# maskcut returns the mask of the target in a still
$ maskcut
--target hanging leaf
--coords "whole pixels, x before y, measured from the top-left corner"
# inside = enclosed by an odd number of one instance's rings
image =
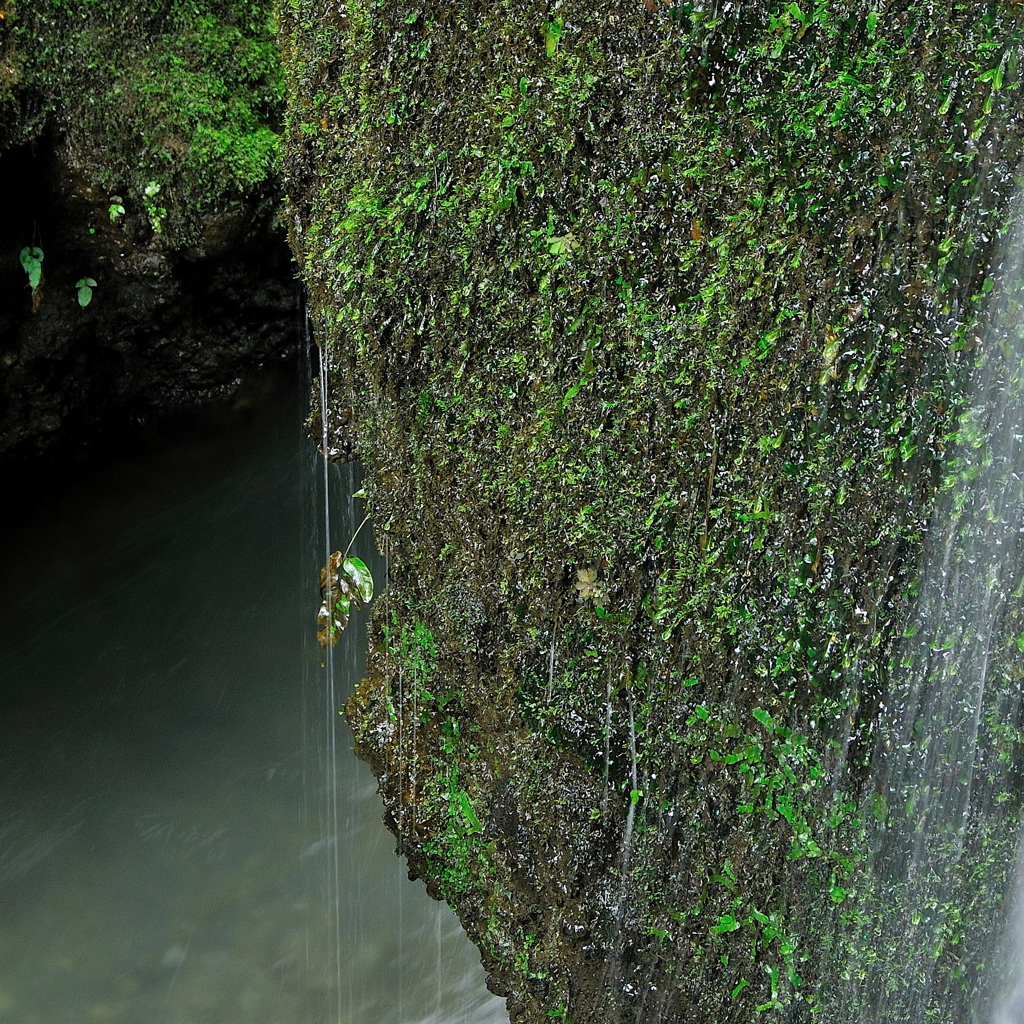
[[[372,575],[364,562],[356,557],[344,557],[339,550],[330,554],[327,564],[320,570],[320,589],[322,601],[317,617],[317,638],[322,650],[337,643],[340,633],[347,625],[351,611],[370,601],[373,594]]]
[[[42,274],[42,263],[44,256],[42,249],[38,247],[24,247],[20,253],[20,263],[28,276],[29,284],[33,291],[38,288]]]
[[[564,20],[560,18],[544,23],[543,30],[546,54],[548,58],[553,58],[556,52],[560,38],[562,34],[564,25]]]
[[[336,576],[339,567],[341,563],[341,553],[336,551],[330,555],[326,566],[321,568],[320,573],[320,587],[322,596],[325,595],[325,588],[327,588],[328,580]]]

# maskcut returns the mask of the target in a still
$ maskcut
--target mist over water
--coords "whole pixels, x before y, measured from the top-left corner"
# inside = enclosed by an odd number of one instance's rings
[[[421,883],[410,883],[385,829],[370,770],[352,756],[349,731],[326,695],[314,638],[319,558],[313,448],[301,435],[306,389],[292,378],[281,395],[229,429],[97,471],[88,478],[48,490],[45,503],[23,494],[26,516],[6,531],[0,603],[0,1022],[43,1024],[71,1020],[178,1024],[334,1024],[497,1024],[505,1019],[503,1003],[486,993],[478,956],[448,908],[429,899]],[[356,614],[337,655],[338,707],[361,669],[366,612]],[[340,515],[353,512],[354,469],[330,469]],[[366,529],[362,553],[373,547]]]

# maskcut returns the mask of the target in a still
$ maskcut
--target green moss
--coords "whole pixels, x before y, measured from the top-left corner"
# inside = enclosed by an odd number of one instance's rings
[[[170,5],[142,0],[130,0],[115,12],[96,0],[47,0],[39,4],[9,4],[5,21],[7,67],[13,69],[0,99],[0,144],[4,147],[32,140],[47,126],[68,137],[82,164],[80,169],[97,187],[122,196],[128,215],[146,215],[145,189],[153,180],[160,185],[170,234],[175,241],[194,241],[202,218],[267,187],[277,168],[284,86],[275,38],[275,7],[263,0],[208,0]]]

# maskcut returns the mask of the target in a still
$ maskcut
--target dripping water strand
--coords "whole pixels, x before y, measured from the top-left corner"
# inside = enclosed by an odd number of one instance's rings
[[[637,760],[634,703],[632,688],[632,679],[627,689],[627,703],[629,727],[630,758],[631,768],[631,790],[623,839],[622,864],[623,888],[622,898],[624,898],[626,882],[629,874],[632,842],[634,827],[635,811],[640,795]],[[622,903],[620,898],[620,919],[622,911]]]
[[[357,775],[352,772],[345,818],[342,831],[345,837],[346,892],[347,950],[357,950],[364,935],[363,905],[363,894],[360,871],[357,866],[358,851],[353,839],[354,816],[352,812],[359,799],[359,784]],[[343,678],[352,681],[358,679],[360,671],[359,658],[350,635],[342,647],[345,659]],[[350,969],[345,970],[347,1019],[355,1021],[356,989],[356,974]],[[355,486],[348,486],[348,516],[344,519],[346,533],[356,521],[356,507]],[[359,533],[369,518],[365,517],[351,535],[344,553],[347,557]],[[336,734],[337,717],[340,713],[336,706],[332,710],[332,734]]]
[[[610,782],[610,752],[612,717],[612,665],[609,663],[606,686],[605,718],[604,735],[604,789],[602,801],[602,814],[607,814]]]
[[[312,712],[309,697],[310,685],[308,648],[306,647],[308,632],[304,631],[303,684],[301,690],[301,745],[302,801],[301,820],[307,824],[314,818],[311,812],[310,741],[309,731]],[[315,517],[319,515],[310,510],[316,505],[315,499],[309,500],[315,484],[315,454],[306,455],[306,447],[300,444],[299,449],[302,454],[302,479],[309,489],[304,496],[301,536],[305,538],[315,537]],[[312,383],[312,368],[310,356],[310,327],[308,315],[303,315],[300,327],[302,332],[301,357],[301,383],[303,392],[308,393]],[[304,973],[307,978],[314,977],[315,958],[313,931],[307,919],[304,948]],[[301,592],[305,593],[309,581],[306,575],[306,562],[316,565],[316,554],[310,560],[308,551],[303,550],[300,578]],[[300,856],[304,857],[315,844],[311,843]],[[311,1014],[307,1003],[305,1010],[306,1017]],[[308,900],[310,893],[308,887],[306,895]],[[303,838],[308,842],[308,833]]]
[[[555,664],[557,625],[557,618],[552,628],[552,633],[549,651],[548,678],[546,700],[549,708],[552,702],[553,696]]]
[[[624,994],[622,972],[624,956],[623,923],[629,891],[633,836],[635,824],[636,807],[640,797],[638,761],[636,743],[634,700],[631,677],[627,676],[625,691],[629,731],[630,785],[621,850],[618,892],[611,895],[613,910],[613,929],[610,944],[612,952],[605,965],[603,973],[604,985],[610,996],[614,1012],[621,1014]],[[605,790],[603,805],[607,805],[609,785],[612,684],[612,672],[610,668],[607,681],[605,748]]]
[[[340,842],[340,810],[339,803],[337,742],[335,720],[336,711],[334,649],[330,642],[324,648],[324,657],[326,701],[327,744],[330,781],[327,812],[328,844],[330,861],[328,884],[328,911],[331,922],[331,950],[334,962],[337,1020],[342,1020],[341,907],[339,846]],[[327,395],[328,377],[328,360],[323,347],[318,345],[320,383],[319,390],[321,429],[324,543],[323,564],[328,566],[332,550],[331,529],[328,405]]]

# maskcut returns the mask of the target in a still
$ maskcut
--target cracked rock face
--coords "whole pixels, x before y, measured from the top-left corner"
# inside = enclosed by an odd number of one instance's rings
[[[288,357],[295,349],[297,295],[286,241],[274,227],[266,195],[204,217],[202,237],[193,246],[176,248],[141,215],[110,215],[116,199],[91,183],[84,167],[88,157],[49,135],[33,144],[0,156],[0,185],[17,200],[0,229],[0,461],[20,462],[51,451],[85,449],[102,428],[128,428],[156,413],[189,407],[231,394],[252,370]],[[37,247],[43,251],[42,278],[34,290],[18,256],[25,247]],[[87,305],[80,305],[78,281],[96,281]]]

